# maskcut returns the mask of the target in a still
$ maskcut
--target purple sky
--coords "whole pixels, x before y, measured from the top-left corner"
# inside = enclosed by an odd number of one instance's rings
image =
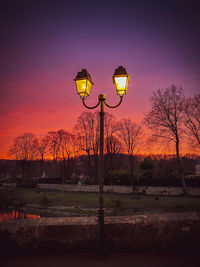
[[[75,90],[73,79],[82,68],[86,68],[90,73],[95,84],[92,89],[91,95],[88,99],[88,103],[96,104],[98,94],[103,93],[107,94],[107,102],[113,104],[118,101],[112,81],[112,76],[116,67],[122,64],[130,75],[130,82],[127,94],[121,106],[114,110],[107,110],[119,118],[141,119],[144,113],[150,109],[149,99],[155,89],[168,87],[172,84],[181,85],[186,91],[186,95],[192,95],[200,93],[200,56],[199,49],[200,45],[199,10],[194,1],[118,1],[77,0],[69,1],[21,1],[5,1],[1,8],[1,19],[0,66],[0,114],[1,118],[0,131],[0,158],[6,157],[8,147],[12,142],[13,138],[27,131],[37,134],[42,134],[50,130],[63,128],[71,129],[81,112],[85,110]]]

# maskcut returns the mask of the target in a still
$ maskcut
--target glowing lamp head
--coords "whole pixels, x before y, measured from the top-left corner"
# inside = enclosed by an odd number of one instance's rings
[[[74,80],[76,84],[77,92],[82,99],[87,97],[90,94],[91,88],[93,84],[90,74],[88,73],[86,69],[82,69],[82,71],[78,73],[75,79]]]
[[[129,81],[129,76],[126,71],[126,69],[122,66],[118,66],[120,67],[116,68],[113,76],[113,82],[115,85],[117,92],[118,95],[122,96],[126,94],[127,89]]]

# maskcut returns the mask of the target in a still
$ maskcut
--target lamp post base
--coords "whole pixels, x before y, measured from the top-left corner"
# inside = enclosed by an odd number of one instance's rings
[[[105,254],[104,249],[104,209],[100,209],[102,208],[98,209],[98,222],[97,243],[97,254],[99,258],[104,258]]]

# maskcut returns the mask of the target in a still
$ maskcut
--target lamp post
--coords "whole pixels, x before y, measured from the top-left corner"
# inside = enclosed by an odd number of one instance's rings
[[[120,98],[119,104],[112,106],[106,103],[106,95],[101,93],[98,97],[98,103],[94,106],[89,106],[85,103],[85,99],[89,96],[93,83],[90,75],[86,69],[82,69],[82,71],[78,73],[74,80],[76,84],[77,92],[81,98],[84,106],[89,109],[96,109],[100,104],[100,113],[99,111],[100,119],[100,147],[99,168],[98,172],[99,184],[99,199],[98,218],[98,222],[97,245],[97,252],[100,257],[104,257],[104,220],[103,197],[103,190],[104,168],[104,111],[104,104],[109,108],[116,108],[122,103],[123,97],[126,93],[129,80],[129,76],[127,73],[125,67],[119,66],[115,71],[113,77],[112,75],[113,82],[115,85],[117,93]]]

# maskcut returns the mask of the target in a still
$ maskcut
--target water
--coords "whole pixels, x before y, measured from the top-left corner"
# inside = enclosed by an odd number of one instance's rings
[[[0,222],[5,221],[15,220],[24,219],[35,219],[40,218],[40,215],[33,214],[29,213],[25,213],[20,211],[12,210],[14,211],[6,212],[0,212]]]

